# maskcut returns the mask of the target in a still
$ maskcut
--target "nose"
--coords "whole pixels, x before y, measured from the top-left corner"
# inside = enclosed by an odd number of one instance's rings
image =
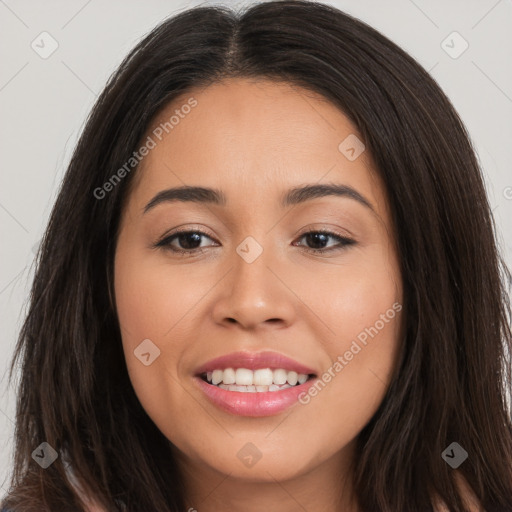
[[[249,263],[235,252],[231,269],[220,284],[213,311],[214,321],[226,326],[237,325],[248,330],[287,327],[294,322],[297,312],[297,304],[298,300],[287,280],[283,267],[284,262],[280,265],[276,263],[276,258],[272,257],[270,249],[265,249],[256,260]]]

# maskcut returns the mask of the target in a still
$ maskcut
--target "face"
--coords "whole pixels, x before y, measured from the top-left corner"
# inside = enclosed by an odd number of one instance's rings
[[[402,289],[386,193],[367,151],[360,145],[361,136],[341,111],[320,96],[284,83],[237,79],[194,90],[170,104],[158,115],[143,141],[150,148],[139,167],[122,216],[115,261],[115,297],[127,367],[136,394],[147,413],[185,462],[250,481],[294,478],[331,463],[341,467],[349,458],[357,435],[373,416],[387,391],[399,347]],[[203,187],[218,192],[180,195],[175,187]],[[310,186],[316,188],[297,192],[292,190]],[[339,187],[329,192],[326,185]]]

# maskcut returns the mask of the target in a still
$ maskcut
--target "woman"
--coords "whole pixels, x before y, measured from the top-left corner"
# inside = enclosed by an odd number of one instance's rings
[[[246,511],[274,510],[399,511],[512,511],[512,425],[506,397],[511,388],[509,307],[504,284],[507,270],[497,253],[493,222],[477,160],[462,122],[436,83],[410,56],[369,26],[327,5],[302,0],[259,3],[238,14],[221,7],[195,7],[163,22],[131,52],[107,85],[92,112],[70,164],[43,240],[28,313],[12,362],[23,361],[18,398],[14,476],[3,506],[11,510]]]

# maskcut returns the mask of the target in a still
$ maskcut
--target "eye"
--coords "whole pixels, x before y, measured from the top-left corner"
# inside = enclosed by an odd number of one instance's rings
[[[205,247],[200,244],[203,237],[213,240],[208,234],[200,230],[182,230],[167,235],[154,245],[154,247],[160,247],[179,255],[191,255],[204,252]],[[305,247],[306,251],[314,253],[325,253],[333,251],[341,250],[350,245],[356,244],[356,241],[352,239],[337,233],[325,230],[312,230],[301,235],[299,240],[305,239],[307,244],[312,245],[317,247]],[[329,239],[333,239],[338,242],[334,246],[328,247],[328,243]],[[174,244],[176,241],[179,245],[178,247]]]
[[[199,252],[203,252],[204,247],[201,247],[201,237],[211,238],[204,232],[199,230],[181,230],[167,236],[155,244],[155,247],[162,247],[175,253],[185,255]],[[175,240],[179,243],[181,247],[176,247],[173,243]]]
[[[325,253],[344,249],[347,246],[355,244],[356,241],[340,234],[325,230],[314,230],[302,234],[299,240],[306,239],[306,243],[318,247],[306,247],[305,250],[309,252],[318,253]],[[325,248],[330,238],[331,239],[337,240],[338,243],[333,246]]]

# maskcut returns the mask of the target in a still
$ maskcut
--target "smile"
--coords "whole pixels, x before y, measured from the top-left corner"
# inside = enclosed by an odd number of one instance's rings
[[[234,369],[228,368],[224,370],[217,369],[212,372],[203,373],[201,377],[211,384],[217,386],[222,389],[239,392],[272,392],[282,390],[294,386],[303,384],[309,379],[309,375],[283,369],[277,369],[273,370],[269,368],[258,369],[254,371],[249,369],[243,368]]]
[[[314,371],[280,354],[269,352],[259,354],[237,353],[215,359],[199,368],[196,374],[195,381],[209,400],[223,411],[242,416],[266,416],[278,414],[297,402],[300,394],[307,391],[317,377]]]

